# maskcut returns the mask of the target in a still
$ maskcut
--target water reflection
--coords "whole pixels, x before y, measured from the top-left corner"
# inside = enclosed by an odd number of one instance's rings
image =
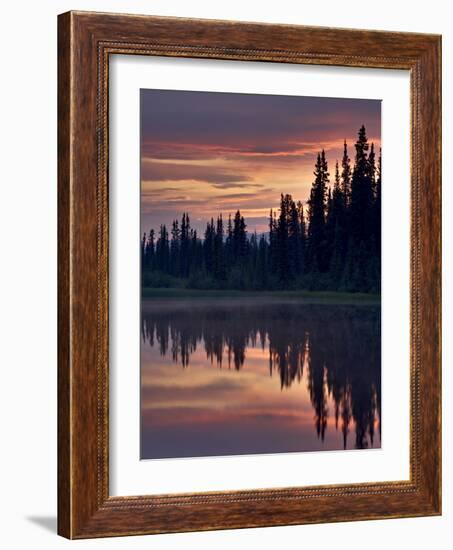
[[[237,454],[376,447],[380,446],[381,371],[380,366],[380,306],[313,305],[291,302],[251,300],[144,301],[142,313],[142,458]]]

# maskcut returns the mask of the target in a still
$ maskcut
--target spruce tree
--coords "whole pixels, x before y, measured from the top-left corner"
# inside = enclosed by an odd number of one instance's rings
[[[276,274],[277,272],[278,257],[277,252],[277,226],[276,217],[272,208],[269,216],[269,256],[268,260],[269,266],[269,270],[271,274]]]
[[[152,228],[149,232],[148,239],[146,245],[146,267],[150,269],[154,269],[155,259],[155,236],[154,238],[155,233],[153,229]]]
[[[241,216],[240,219],[240,229],[239,236],[240,234],[239,243],[239,256],[240,258],[244,258],[246,257],[248,252],[247,229],[246,230],[247,225],[243,216]]]
[[[224,233],[222,215],[217,218],[216,231],[214,239],[214,264],[213,269],[215,278],[220,281],[225,280],[226,276],[226,268],[224,252]]]
[[[302,275],[306,270],[306,235],[307,237],[304,209],[303,203],[298,200],[297,207],[299,217],[300,235],[300,255],[301,253],[300,261],[300,274]]]
[[[229,214],[226,237],[225,246],[225,260],[227,271],[230,269],[233,263],[233,227],[232,223],[231,214]]]
[[[234,217],[232,236],[232,247],[233,263],[236,264],[239,258],[241,245],[241,217],[240,212],[241,211],[237,210]]]
[[[344,188],[340,177],[338,161],[335,168],[334,188],[332,194],[331,207],[329,213],[329,220],[331,244],[330,251],[330,269],[332,285],[338,288],[341,277],[343,273],[347,242],[347,211],[346,198],[343,190]]]
[[[146,232],[144,232],[142,237],[141,246],[141,262],[142,268],[145,267],[146,263]]]
[[[342,191],[344,196],[345,201],[345,205],[348,206],[350,202],[351,188],[351,179],[352,175],[350,161],[347,150],[347,145],[346,140],[344,142],[342,163],[341,182]]]
[[[315,272],[324,272],[327,270],[326,253],[326,233],[325,220],[328,178],[327,163],[323,149],[322,154],[318,154],[314,174],[315,178],[313,182],[308,203],[308,221],[309,225],[308,232],[308,257],[310,270]]]
[[[365,128],[363,124],[359,131],[357,140],[355,145],[356,155],[352,179],[351,190],[351,202],[350,206],[351,216],[351,235],[355,246],[363,241],[367,241],[371,232],[370,213],[373,202],[373,191],[370,170],[367,153],[369,147]]]
[[[156,245],[156,260],[157,268],[164,273],[169,273],[169,259],[170,255],[169,246],[168,232],[166,228],[165,224],[161,224],[160,228],[159,235]]]
[[[172,224],[171,238],[170,249],[170,265],[171,273],[178,278],[181,274],[180,269],[180,231],[178,221],[174,220]]]
[[[370,150],[368,157],[368,168],[369,176],[371,184],[372,197],[375,198],[376,194],[376,169],[375,158],[374,143],[371,143]]]
[[[290,268],[290,254],[288,238],[288,227],[290,196],[281,194],[280,211],[277,228],[277,249],[278,253],[277,266],[278,277],[280,281],[285,282],[291,277]]]
[[[212,275],[214,271],[214,245],[215,235],[214,222],[212,217],[211,221],[207,223],[206,231],[205,231],[203,247],[204,259],[205,270],[208,275]]]
[[[288,243],[289,261],[290,273],[292,280],[300,276],[302,265],[302,242],[300,220],[300,212],[298,207],[289,194],[290,200],[289,199],[288,226]]]
[[[268,259],[268,253],[269,247],[263,234],[259,240],[257,265],[256,270],[256,278],[258,283],[258,287],[262,289],[267,288],[268,282],[268,272],[269,268]]]

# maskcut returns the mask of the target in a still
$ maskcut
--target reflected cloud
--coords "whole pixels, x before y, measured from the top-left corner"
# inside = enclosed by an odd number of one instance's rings
[[[203,300],[183,302],[145,301],[142,313],[142,441],[148,457],[164,455],[161,438],[164,425],[175,434],[190,426],[210,440],[217,437],[218,430],[228,430],[232,439],[209,448],[208,441],[201,444],[197,436],[189,448],[179,449],[174,456],[198,456],[218,454],[247,454],[257,452],[281,452],[330,449],[380,447],[380,308],[376,306],[329,306],[287,302],[277,303],[261,298],[244,302]],[[253,444],[236,437],[237,431],[245,430],[246,425],[255,432],[250,435]],[[260,441],[256,433],[266,434],[266,441]],[[284,440],[283,433],[290,434],[291,440]],[[152,451],[148,440],[156,442]]]

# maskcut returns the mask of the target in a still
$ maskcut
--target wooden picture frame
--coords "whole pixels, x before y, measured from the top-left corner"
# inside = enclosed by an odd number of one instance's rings
[[[436,35],[339,29],[80,12],[60,14],[58,24],[58,210],[58,247],[59,263],[58,286],[58,533],[68,538],[80,538],[281,525],[436,515],[441,513],[441,123],[441,38]],[[109,388],[108,185],[108,114],[109,58],[110,54],[185,57],[410,70],[411,122],[411,265],[410,480],[360,484],[129,497],[109,497]]]

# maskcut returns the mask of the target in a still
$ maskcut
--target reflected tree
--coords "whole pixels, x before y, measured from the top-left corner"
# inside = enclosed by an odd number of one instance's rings
[[[288,303],[230,305],[223,303],[195,311],[188,306],[143,308],[142,317],[142,337],[145,344],[155,348],[164,356],[170,354],[174,363],[189,369],[192,354],[201,346],[213,367],[240,370],[246,365],[247,349],[253,346],[268,350],[270,377],[276,375],[282,391],[287,391],[295,385],[306,382],[314,414],[314,428],[321,441],[325,438],[329,415],[333,414],[336,429],[341,430],[344,448],[347,448],[349,435],[354,429],[354,446],[361,449],[373,446],[376,427],[381,433],[381,403],[380,308],[376,306],[303,305]],[[329,397],[333,403],[333,410],[329,411]]]

